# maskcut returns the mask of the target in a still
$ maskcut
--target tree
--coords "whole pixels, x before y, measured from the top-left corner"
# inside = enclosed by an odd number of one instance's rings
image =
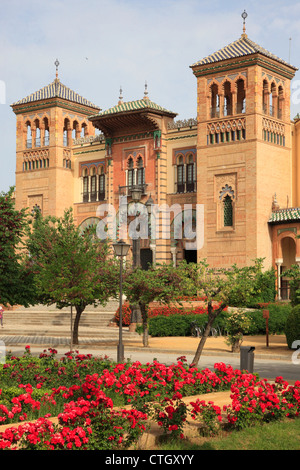
[[[28,214],[26,209],[16,210],[13,197],[14,188],[12,186],[7,193],[3,192],[0,193],[0,303],[4,305],[28,305],[32,292],[32,277],[26,268],[25,259],[23,255],[23,238],[28,221]]]
[[[230,303],[230,299],[234,298],[236,302],[246,305],[250,302],[257,293],[257,285],[261,275],[262,269],[262,260],[256,260],[252,266],[239,268],[235,265],[230,269],[221,269],[217,270],[209,267],[205,260],[203,260],[196,264],[182,264],[180,269],[185,269],[187,275],[197,291],[198,295],[202,295],[206,300],[207,306],[208,320],[205,331],[199,342],[193,361],[196,366],[199,361],[206,341],[216,318]]]
[[[294,307],[300,303],[300,268],[298,264],[294,264],[296,265],[293,265],[287,270],[282,273],[281,276],[287,277],[289,280],[290,293],[290,297],[291,305]]]
[[[110,249],[107,243],[98,239],[95,232],[95,228],[91,228],[83,233],[74,224],[72,213],[72,209],[66,210],[62,218],[50,217],[42,217],[38,211],[33,221],[33,228],[28,234],[27,247],[30,255],[31,269],[34,274],[36,293],[35,303],[39,302],[49,305],[56,303],[58,308],[69,307],[75,307],[76,311],[73,328],[73,344],[78,344],[78,333],[80,318],[87,305],[105,304],[110,298],[117,296],[118,280],[118,266],[114,257],[110,255]]]
[[[133,269],[129,269],[125,272],[123,284],[125,293],[128,301],[132,304],[138,304],[141,310],[143,330],[143,345],[148,347],[148,339],[149,335],[148,324],[148,311],[150,303],[156,301],[166,304],[170,303],[180,296],[188,293],[192,287],[190,280],[183,269],[174,267],[170,264],[152,266],[146,271],[139,267]]]

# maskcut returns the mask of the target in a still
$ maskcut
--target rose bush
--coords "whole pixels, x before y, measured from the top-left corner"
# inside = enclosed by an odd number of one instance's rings
[[[49,450],[66,449],[124,449],[134,444],[146,428],[146,424],[150,419],[157,421],[166,436],[184,437],[184,427],[187,419],[199,420],[201,433],[210,436],[216,434],[223,425],[232,429],[242,429],[256,424],[280,419],[298,417],[300,408],[300,380],[291,385],[280,377],[271,383],[252,374],[242,372],[222,363],[216,363],[214,372],[208,369],[201,370],[192,365],[187,365],[184,357],[178,358],[177,363],[169,366],[155,361],[143,365],[139,362],[117,364],[106,359],[96,360],[90,356],[68,354],[59,361],[53,349],[49,354],[43,353],[40,359],[31,357],[28,348],[25,358],[13,358],[5,364],[1,365],[0,416],[1,423],[18,423],[0,432],[0,449],[44,449]],[[231,403],[222,409],[211,401],[206,402],[197,398],[183,401],[184,396],[196,395],[225,389],[231,389]],[[7,390],[6,381],[10,385],[13,379],[19,384],[17,388]],[[133,405],[131,409],[116,408],[116,403]],[[54,385],[49,393],[48,387],[52,376]],[[54,424],[51,420],[52,415],[58,417],[58,423]],[[25,422],[29,412],[32,423]],[[51,410],[45,413],[45,404]],[[22,373],[27,380],[22,383]],[[32,366],[30,375],[28,361]],[[61,411],[56,407],[60,401]]]

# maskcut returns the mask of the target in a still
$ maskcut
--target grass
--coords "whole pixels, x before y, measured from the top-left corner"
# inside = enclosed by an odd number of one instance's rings
[[[187,451],[210,450],[271,450],[300,450],[300,418],[296,419],[286,419],[282,421],[256,426],[240,431],[233,431],[229,433],[223,433],[213,438],[200,438],[195,442],[190,442],[186,440],[165,442],[159,446],[160,450],[176,450]]]

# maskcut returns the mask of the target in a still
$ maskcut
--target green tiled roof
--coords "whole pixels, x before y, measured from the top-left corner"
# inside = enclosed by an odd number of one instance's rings
[[[293,68],[297,69],[286,62],[262,47],[257,44],[248,38],[246,34],[243,34],[239,39],[235,41],[214,53],[193,64],[191,67],[195,67],[195,66],[213,63],[233,58],[237,58],[257,53],[261,54]]]
[[[131,111],[142,110],[144,109],[158,111],[162,113],[166,113],[174,115],[177,114],[160,106],[151,101],[149,98],[143,98],[143,99],[132,101],[122,103],[108,109],[95,116],[103,116],[112,115],[125,112]]]
[[[12,104],[12,106],[29,103],[42,100],[58,97],[66,100],[80,104],[97,109],[101,109],[91,102],[87,100],[61,83],[59,79],[55,79],[52,83],[35,92],[24,98]]]
[[[293,221],[300,221],[300,207],[295,207],[297,208],[292,208],[280,209],[272,212],[271,216],[268,222],[271,223],[279,223]]]

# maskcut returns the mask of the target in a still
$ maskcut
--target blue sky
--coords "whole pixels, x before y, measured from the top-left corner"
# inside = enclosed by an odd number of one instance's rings
[[[0,103],[0,191],[7,191],[9,187],[15,184],[15,150],[16,120],[10,104],[52,82],[55,77],[54,59],[60,60],[59,77],[62,82],[104,110],[117,104],[121,84],[125,101],[143,98],[145,80],[148,84],[149,98],[158,104],[177,113],[180,120],[196,116],[196,80],[189,66],[197,61],[240,37],[242,30],[241,14],[245,8],[248,14],[246,25],[248,37],[285,60],[300,68],[300,1],[256,0],[232,1],[210,0],[92,0],[52,0],[46,3],[39,0],[0,0],[0,83],[5,84],[5,103]],[[300,93],[292,95],[291,110],[292,119],[300,110]],[[298,71],[292,85],[296,87],[300,76]]]

